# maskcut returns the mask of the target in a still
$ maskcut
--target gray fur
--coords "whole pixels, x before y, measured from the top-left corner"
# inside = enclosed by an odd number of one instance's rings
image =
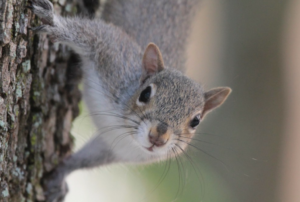
[[[87,143],[82,149],[63,161],[57,168],[54,173],[46,182],[48,201],[62,201],[67,191],[64,181],[65,176],[74,170],[82,168],[87,168],[119,162],[147,163],[166,159],[182,152],[190,140],[178,141],[181,136],[193,137],[195,130],[190,128],[190,121],[202,112],[206,102],[205,93],[201,86],[184,75],[184,55],[187,37],[192,17],[198,0],[163,0],[159,1],[141,0],[110,0],[104,10],[104,18],[106,22],[99,19],[93,20],[75,17],[71,18],[65,18],[54,14],[52,4],[47,0],[33,0],[31,9],[45,23],[39,27],[32,29],[38,33],[47,33],[53,41],[64,43],[72,47],[81,57],[85,83],[84,98],[91,113],[100,109],[102,114],[92,118],[99,131],[94,138]],[[144,79],[143,52],[149,42],[154,42],[160,47],[165,66],[161,68],[154,74]],[[164,144],[158,145],[163,149],[152,152],[155,145],[149,146],[147,129],[155,125],[159,137],[169,138],[158,140]],[[140,106],[136,103],[142,91],[150,85],[155,86],[155,92],[149,103]],[[222,97],[212,94],[208,108],[210,110],[224,102],[230,91],[226,90],[219,93]],[[113,145],[114,139],[124,132],[132,135]],[[114,130],[102,130],[102,126],[115,127]],[[174,148],[176,144],[180,149],[170,153],[169,149]],[[116,129],[116,123],[119,124],[120,129]],[[146,139],[139,140],[144,134]],[[115,115],[112,119],[106,115]],[[219,100],[215,105],[214,100]]]
[[[144,49],[148,43],[152,42],[158,45],[163,55],[166,67],[184,71],[185,67],[185,50],[192,20],[196,10],[197,10],[200,0],[124,0],[110,0],[106,3],[103,15],[105,21],[110,22],[122,28],[127,33],[135,39],[140,46]]]
[[[147,87],[151,83],[153,83],[160,87],[157,90],[156,96],[151,101],[150,105],[154,106],[148,109],[146,114],[141,112],[140,116],[143,117],[148,116],[164,122],[169,126],[174,128],[175,130],[179,130],[180,124],[182,123],[196,111],[200,111],[203,107],[204,103],[204,92],[201,86],[185,76],[179,71],[171,69],[164,69],[155,76],[150,78],[144,83],[142,87],[136,95],[132,97],[132,104],[136,100],[142,90]]]
[[[30,6],[29,7],[33,10],[36,15],[41,16],[42,16],[42,19],[43,23],[51,25],[53,25],[54,12],[53,14],[52,9],[53,11],[53,6],[51,2],[47,1],[31,0],[33,1],[29,1]],[[49,12],[50,10],[51,12]]]

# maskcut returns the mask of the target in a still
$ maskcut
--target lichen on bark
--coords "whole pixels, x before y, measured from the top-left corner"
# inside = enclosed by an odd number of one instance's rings
[[[79,114],[78,103],[80,99],[80,93],[77,86],[80,79],[78,68],[74,67],[75,57],[66,46],[51,43],[45,35],[36,36],[28,29],[41,23],[26,6],[27,2],[23,0],[1,0],[0,5],[0,201],[18,202],[27,201],[45,201],[44,192],[42,184],[44,176],[53,169],[58,162],[65,156],[69,154],[72,143],[69,132],[72,120]],[[53,1],[56,13],[60,13],[64,15],[74,14],[76,10],[75,4],[71,1]],[[73,59],[69,60],[71,55]]]

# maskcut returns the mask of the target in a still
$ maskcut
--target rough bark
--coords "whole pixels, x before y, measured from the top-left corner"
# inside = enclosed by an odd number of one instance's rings
[[[42,183],[44,178],[64,156],[69,154],[72,143],[72,139],[69,132],[72,120],[78,115],[78,103],[80,99],[80,94],[78,90],[79,72],[75,71],[74,62],[76,58],[66,46],[52,44],[46,36],[36,36],[27,28],[37,26],[40,22],[26,6],[26,0],[1,0],[0,5],[0,119],[0,201],[18,202],[27,201],[43,201],[44,197]],[[54,6],[57,13],[68,14],[75,13],[76,9],[71,1],[59,0],[54,2]],[[68,59],[72,55],[72,59]]]

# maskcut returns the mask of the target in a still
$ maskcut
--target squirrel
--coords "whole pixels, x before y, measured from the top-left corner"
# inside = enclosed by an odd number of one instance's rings
[[[162,0],[158,1],[142,0],[108,0],[104,8],[102,19],[86,19],[77,17],[67,18],[56,15],[53,11],[53,4],[48,0],[31,0],[28,7],[41,19],[43,25],[31,29],[37,34],[46,33],[52,41],[67,44],[80,56],[84,83],[83,98],[90,112],[97,114],[91,118],[98,130],[97,134],[82,148],[62,161],[57,167],[49,179],[45,183],[47,201],[62,201],[68,189],[63,178],[76,169],[88,168],[116,163],[150,163],[164,160],[179,155],[185,150],[197,127],[207,113],[219,106],[226,100],[231,91],[230,87],[220,87],[205,91],[202,86],[184,75],[186,41],[189,33],[191,21],[199,0]]]

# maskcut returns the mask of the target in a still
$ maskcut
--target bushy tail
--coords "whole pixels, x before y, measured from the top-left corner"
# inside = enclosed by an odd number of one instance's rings
[[[193,15],[197,7],[198,0],[161,0],[157,1],[149,0],[107,0],[106,4],[103,11],[103,18],[108,22],[110,22],[122,28],[128,34],[135,39],[142,48],[146,47],[148,43],[153,42],[159,46],[165,59],[166,66],[170,68],[174,68],[179,70],[183,70],[185,54],[185,49],[188,36]]]

